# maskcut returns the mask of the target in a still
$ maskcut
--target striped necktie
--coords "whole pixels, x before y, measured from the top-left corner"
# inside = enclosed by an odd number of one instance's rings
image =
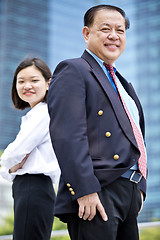
[[[147,166],[146,161],[147,157],[146,156],[146,152],[142,135],[135,123],[122,97],[118,88],[116,80],[114,71],[113,66],[108,64],[104,63],[104,65],[107,69],[108,70],[111,77],[115,84],[120,98],[122,102],[124,108],[130,121],[133,131],[138,147],[140,151],[140,158],[138,160],[138,167],[141,173],[146,180],[147,172]]]

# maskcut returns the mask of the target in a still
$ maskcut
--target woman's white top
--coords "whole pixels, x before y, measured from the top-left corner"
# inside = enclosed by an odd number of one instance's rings
[[[1,163],[2,167],[0,173],[4,178],[12,182],[16,175],[22,175],[27,173],[30,174],[43,174],[49,176],[52,180],[53,183],[56,183],[59,178],[60,171],[56,157],[54,151],[52,147],[51,141],[49,133],[49,124],[50,120],[48,112],[47,104],[41,102],[33,108],[24,116],[22,118],[20,130],[14,141],[8,145],[1,157]],[[9,173],[9,169],[10,169],[14,166],[22,161],[27,153],[29,156],[22,168],[13,173]]]

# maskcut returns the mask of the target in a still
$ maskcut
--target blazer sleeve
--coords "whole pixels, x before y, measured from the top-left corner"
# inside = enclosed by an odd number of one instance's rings
[[[72,196],[73,200],[83,196],[91,193],[100,191],[101,187],[98,180],[94,174],[92,161],[91,157],[89,153],[89,147],[87,133],[87,123],[86,119],[87,115],[86,110],[86,91],[84,78],[81,73],[77,65],[74,61],[68,61],[63,62],[58,65],[53,75],[48,94],[48,105],[50,117],[50,130],[51,140],[61,169],[62,177],[65,183],[73,189],[74,195]]]

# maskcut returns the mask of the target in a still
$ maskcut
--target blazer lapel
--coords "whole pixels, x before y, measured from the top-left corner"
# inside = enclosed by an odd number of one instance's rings
[[[97,80],[101,85],[108,97],[111,103],[116,116],[119,123],[124,132],[128,138],[133,144],[136,148],[138,148],[133,132],[130,122],[126,113],[118,96],[112,86],[109,80],[106,75],[101,68],[94,58],[93,58],[86,50],[82,56],[90,65],[92,71]]]

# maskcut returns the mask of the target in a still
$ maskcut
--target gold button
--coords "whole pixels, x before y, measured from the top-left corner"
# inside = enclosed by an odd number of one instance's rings
[[[99,110],[98,113],[99,116],[103,115],[103,110]]]
[[[71,187],[72,186],[68,183],[67,182],[67,187]]]
[[[73,191],[73,189],[71,188],[69,188],[69,191]]]
[[[111,133],[110,132],[106,132],[105,135],[106,137],[110,137],[111,135]]]
[[[113,160],[118,160],[119,159],[119,155],[115,154],[113,158],[115,159]]]
[[[72,193],[70,194],[75,195],[75,192],[73,191],[70,192]]]

